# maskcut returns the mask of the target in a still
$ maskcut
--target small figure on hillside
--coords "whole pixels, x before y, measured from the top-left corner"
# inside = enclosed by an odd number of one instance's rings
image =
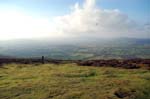
[[[46,63],[45,62],[44,56],[42,56],[42,64]]]

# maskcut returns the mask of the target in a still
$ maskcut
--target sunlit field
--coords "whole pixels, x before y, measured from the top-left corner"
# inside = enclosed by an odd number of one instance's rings
[[[75,64],[62,64],[58,65],[50,64],[43,64],[45,65],[37,64],[26,65],[22,64],[7,64],[9,65],[4,65],[0,67],[0,99],[121,99],[119,98],[128,99],[150,99],[150,71],[145,69],[124,69],[108,67],[94,67],[78,66]]]

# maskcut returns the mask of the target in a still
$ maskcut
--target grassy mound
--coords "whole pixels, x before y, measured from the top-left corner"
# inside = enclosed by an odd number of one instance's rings
[[[62,64],[58,65],[50,64],[39,65],[31,64],[33,65],[15,64],[8,64],[0,68],[0,99],[121,99],[119,98],[126,99],[150,99],[150,72],[149,70],[137,69],[130,70],[117,68],[105,67],[97,68],[99,67],[88,67],[76,66],[76,64]]]

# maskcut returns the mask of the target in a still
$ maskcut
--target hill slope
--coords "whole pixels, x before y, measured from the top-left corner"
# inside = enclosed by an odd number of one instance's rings
[[[140,69],[130,70],[114,68],[104,67],[100,68],[92,67],[85,67],[77,66],[74,64],[65,64],[55,65],[51,64],[39,65],[8,64],[10,65],[5,65],[4,67],[0,68],[0,99],[121,99],[119,98],[128,99],[149,99],[150,97],[150,73],[148,70],[144,70]]]

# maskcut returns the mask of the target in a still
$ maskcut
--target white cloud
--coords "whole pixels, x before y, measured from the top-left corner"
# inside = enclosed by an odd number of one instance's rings
[[[40,38],[45,37],[49,36],[47,37],[52,37],[57,36],[56,34],[52,33],[53,28],[52,27],[51,23],[50,23],[49,19],[45,18],[38,18],[31,16],[28,15],[20,11],[16,10],[0,10],[0,40],[14,39],[31,38]]]
[[[150,37],[150,29],[146,27],[149,27],[147,26],[141,25],[137,23],[130,19],[129,18],[127,15],[121,12],[117,9],[112,10],[100,9],[96,7],[96,0],[85,0],[85,2],[81,7],[77,2],[74,6],[74,8],[71,13],[63,16],[60,16],[56,17],[55,21],[57,25],[57,30],[63,34],[65,35],[76,36],[86,36],[111,37]]]
[[[73,36],[82,38],[83,37],[92,37],[90,36],[97,37],[126,37],[149,37],[150,39],[150,24],[142,25],[130,19],[128,16],[117,9],[111,10],[105,9],[101,9],[97,7],[96,6],[96,0],[85,0],[85,2],[82,6],[77,3],[73,6],[73,8],[69,14],[63,16],[59,16],[54,18],[54,22],[47,18],[38,18],[30,16],[20,11],[14,10],[5,10],[7,11],[0,10],[0,40],[4,39],[29,38],[36,38],[49,37],[53,38],[55,37],[59,38],[64,37],[69,37]]]

